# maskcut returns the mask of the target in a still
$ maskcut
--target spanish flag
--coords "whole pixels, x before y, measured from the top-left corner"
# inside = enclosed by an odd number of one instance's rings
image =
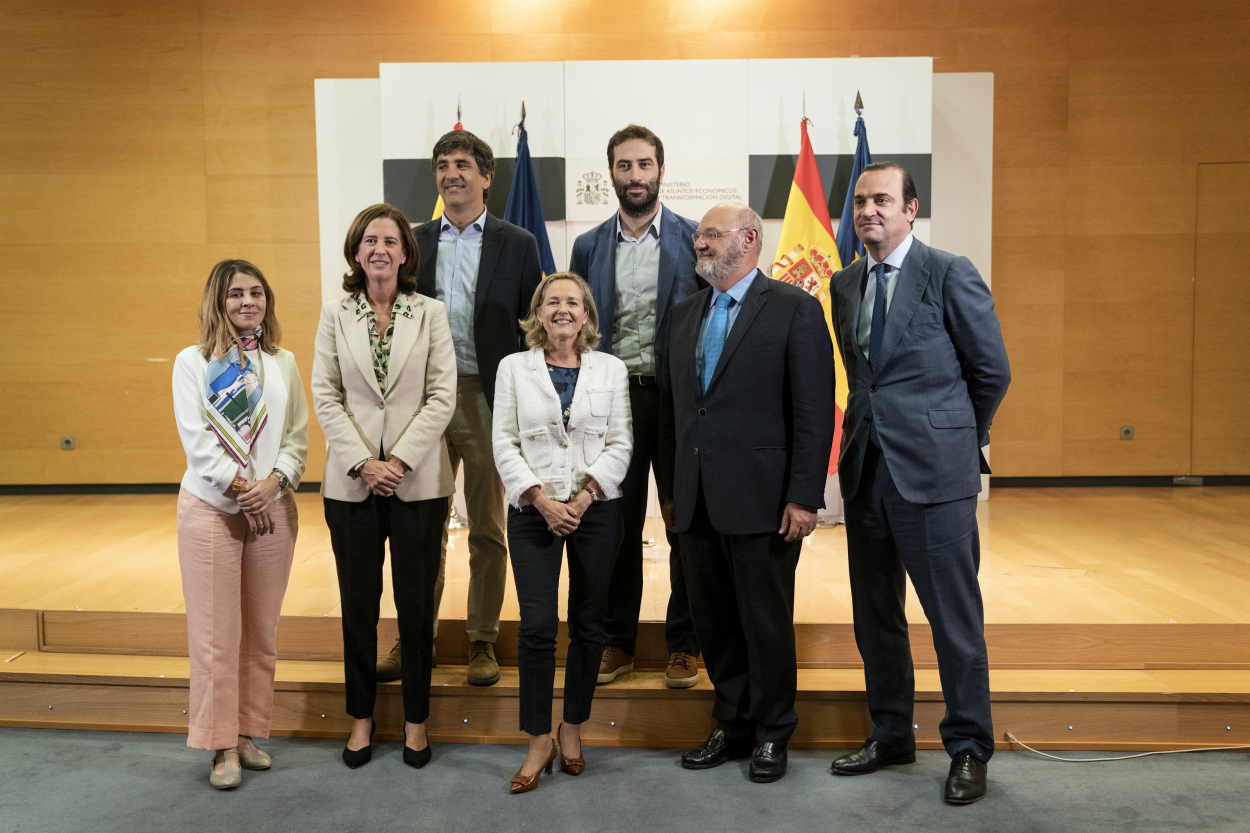
[[[771,274],[773,278],[798,286],[816,297],[821,303],[830,335],[834,336],[831,317],[830,281],[834,273],[842,268],[816,158],[808,134],[808,119],[801,120],[801,147],[783,221],[780,239]],[[835,373],[835,431],[828,471],[831,476],[837,471],[837,460],[841,442],[843,412],[846,408],[848,389],[845,367],[836,342],[833,337]]]

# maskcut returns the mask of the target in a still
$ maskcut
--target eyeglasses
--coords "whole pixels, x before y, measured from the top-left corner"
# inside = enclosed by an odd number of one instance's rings
[[[698,242],[701,238],[713,242],[718,240],[729,233],[746,230],[745,226],[723,230],[711,229],[696,229],[692,234],[692,242]]]

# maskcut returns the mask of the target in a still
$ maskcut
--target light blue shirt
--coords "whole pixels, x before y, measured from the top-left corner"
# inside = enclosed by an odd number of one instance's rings
[[[439,219],[440,229],[436,267],[436,296],[446,307],[457,365],[458,375],[478,375],[478,369],[474,337],[474,317],[476,284],[480,263],[485,211],[462,231],[444,217]]]
[[[876,261],[866,250],[864,256],[868,270],[857,330],[857,341],[864,355],[868,358],[871,330],[872,312],[876,297],[876,277],[872,270],[880,262],[892,267],[885,276],[886,294],[886,308],[887,314],[891,304],[899,273],[915,237],[910,233],[883,261]]]
[[[722,295],[728,295],[731,300],[727,313],[726,341],[731,333],[742,306],[743,299],[749,290],[754,281],[759,278],[760,272],[757,270],[739,281],[726,292],[722,292],[714,289],[704,316],[696,346],[696,369],[701,379],[703,375],[703,343],[711,318],[711,311],[718,297]]]

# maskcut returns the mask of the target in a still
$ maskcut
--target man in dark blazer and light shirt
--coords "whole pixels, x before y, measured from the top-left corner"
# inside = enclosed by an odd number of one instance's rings
[[[524,346],[519,324],[542,277],[536,241],[528,231],[490,215],[485,206],[494,171],[494,154],[485,142],[468,131],[454,130],[440,137],[430,154],[436,187],[443,200],[444,213],[414,230],[419,259],[418,292],[442,301],[447,310],[457,365],[457,405],[445,436],[454,475],[463,461],[465,502],[468,514],[470,579],[466,623],[470,654],[466,680],[473,685],[491,685],[500,678],[495,650],[507,571],[507,553],[504,532],[504,491],[495,467],[491,439],[491,411],[498,363]],[[379,678],[386,679],[398,674],[399,648],[379,664]],[[434,609],[436,618],[446,571],[440,566],[435,589]],[[445,566],[447,537],[444,530],[442,562]]]
[[[642,540],[647,505],[649,474],[658,451],[659,395],[656,379],[672,307],[704,285],[695,274],[695,260],[691,236],[696,224],[659,203],[659,193],[665,169],[664,146],[659,137],[647,128],[633,123],[617,131],[608,141],[607,158],[620,209],[612,217],[575,239],[569,268],[590,283],[602,324],[602,340],[598,349],[621,358],[627,366],[634,440],[633,456],[622,486],[623,535],[612,576],[607,627],[608,639],[597,681],[606,684],[633,670],[639,614],[643,590]],[[692,687],[698,680],[698,647],[682,571],[678,537],[669,533],[670,596],[666,613],[665,638],[669,657],[664,680],[669,688]]]
[[[867,166],[853,192],[855,230],[867,254],[834,276],[831,290],[833,320],[850,387],[838,467],[846,511],[848,551],[856,640],[863,659],[872,730],[863,747],[832,762],[836,775],[863,774],[916,759],[913,723],[914,675],[903,604],[909,575],[932,629],[947,710],[939,730],[952,760],[943,796],[949,804],[969,804],[985,795],[987,763],[994,749],[981,595],[978,581],[979,549],[976,509],[981,473],[989,470],[979,449],[988,443],[990,424],[1010,382],[1010,371],[992,296],[971,261],[925,245],[911,234],[919,203],[910,174],[891,162]]]
[[[660,377],[662,399],[659,489],[666,522],[678,533],[692,612],[708,673],[715,689],[715,728],[703,745],[682,755],[681,764],[688,769],[707,769],[737,757],[751,757],[749,776],[754,782],[776,781],[786,773],[788,741],[795,728],[796,663],[793,618],[795,571],[803,539],[813,531],[823,495],[833,429],[833,347],[820,302],[799,288],[773,280],[757,269],[763,225],[755,212],[745,205],[723,204],[708,211],[693,236],[699,274],[711,285],[675,306]]]

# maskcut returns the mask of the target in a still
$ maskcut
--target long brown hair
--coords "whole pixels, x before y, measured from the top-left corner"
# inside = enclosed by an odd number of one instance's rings
[[[219,262],[213,267],[205,284],[198,316],[200,329],[200,348],[205,359],[224,357],[232,346],[239,342],[239,334],[225,312],[225,303],[233,276],[240,273],[256,278],[263,288],[266,299],[266,311],[262,322],[259,348],[269,354],[275,353],[281,338],[281,329],[277,318],[275,296],[269,283],[259,268],[244,259],[228,259]]]
[[[378,203],[365,208],[356,216],[348,230],[344,244],[344,255],[350,271],[343,276],[343,288],[347,293],[356,294],[365,290],[367,279],[363,269],[355,258],[368,225],[378,218],[389,218],[396,223],[405,255],[405,262],[399,266],[397,278],[398,291],[404,293],[416,292],[417,286],[416,276],[419,265],[418,247],[408,219],[398,208],[384,203]]]

